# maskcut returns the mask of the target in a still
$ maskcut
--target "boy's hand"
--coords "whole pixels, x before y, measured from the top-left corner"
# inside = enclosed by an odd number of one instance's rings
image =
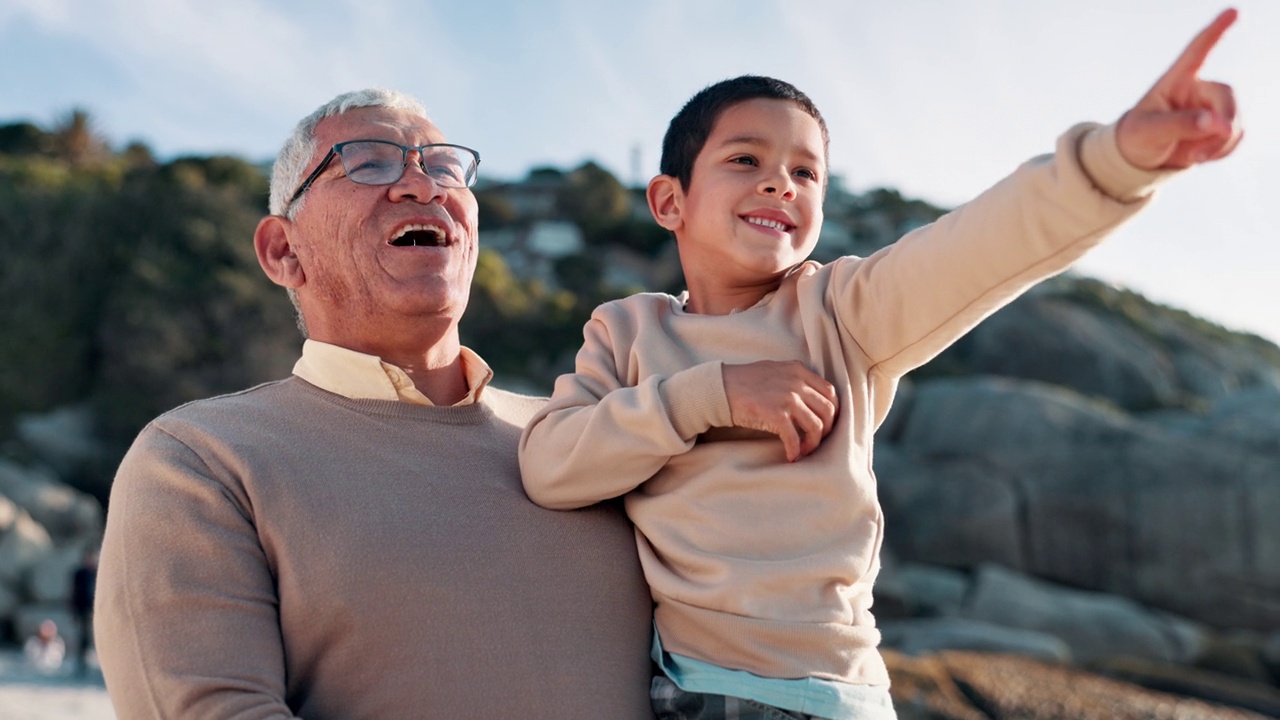
[[[814,451],[832,428],[837,410],[837,396],[831,384],[798,361],[758,361],[747,364],[723,366],[723,382],[734,426],[755,429],[778,435],[783,444],[787,460],[793,462]]]
[[[1117,142],[1122,156],[1134,166],[1147,170],[1183,168],[1224,157],[1233,151],[1244,133],[1237,121],[1234,93],[1229,85],[1199,79],[1197,75],[1206,58],[1226,30],[1238,17],[1235,9],[1227,9],[1193,39],[1181,55],[1138,103],[1121,118],[1116,129]]]

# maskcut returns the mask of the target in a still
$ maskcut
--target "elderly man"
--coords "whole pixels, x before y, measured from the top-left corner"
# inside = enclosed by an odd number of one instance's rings
[[[271,214],[260,222],[254,239],[260,263],[270,279],[290,290],[308,338],[291,378],[174,409],[146,427],[122,463],[113,488],[100,566],[95,629],[107,686],[120,718],[287,718],[503,717],[608,718],[648,717],[650,599],[639,570],[631,528],[614,506],[567,513],[538,509],[522,493],[515,455],[521,428],[539,402],[488,386],[492,373],[475,353],[460,345],[458,332],[477,256],[476,151],[448,143],[418,102],[394,91],[368,90],[341,95],[302,121],[279,155],[272,177]]]

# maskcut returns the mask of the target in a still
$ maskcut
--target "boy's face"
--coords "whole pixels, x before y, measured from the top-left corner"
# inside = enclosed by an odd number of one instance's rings
[[[815,246],[821,228],[823,191],[826,173],[823,138],[817,121],[791,101],[755,98],[724,109],[694,164],[690,185],[686,192],[675,182],[674,227],[660,221],[676,234],[683,268],[692,294],[703,284],[730,290],[772,285],[790,268],[807,258]]]

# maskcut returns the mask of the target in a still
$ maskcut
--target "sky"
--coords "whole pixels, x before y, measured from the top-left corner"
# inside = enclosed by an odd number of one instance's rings
[[[375,85],[399,89],[421,98],[450,140],[480,149],[482,176],[516,181],[537,165],[570,168],[593,159],[630,185],[656,175],[660,141],[668,120],[693,93],[714,81],[747,73],[772,75],[793,83],[812,97],[831,127],[831,172],[856,192],[884,186],[947,208],[963,203],[1034,155],[1052,150],[1056,137],[1078,121],[1112,122],[1138,100],[1191,39],[1227,4],[1213,0],[644,0],[450,1],[416,0],[0,0],[0,123],[23,120],[49,126],[77,107],[89,111],[97,129],[117,147],[139,139],[161,156],[226,153],[257,161],[271,159],[298,120],[339,92]],[[1078,270],[1224,325],[1280,342],[1280,233],[1266,210],[1280,201],[1280,1],[1237,0],[1240,18],[1206,63],[1201,76],[1234,86],[1247,136],[1233,156],[1171,179],[1152,206],[1082,261]]]

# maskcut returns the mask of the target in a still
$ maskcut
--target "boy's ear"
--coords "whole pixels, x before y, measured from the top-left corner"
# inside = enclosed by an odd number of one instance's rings
[[[261,219],[254,233],[255,250],[260,265],[270,280],[279,285],[289,288],[300,288],[305,282],[305,274],[290,239],[290,235],[294,227],[290,219],[277,215],[269,215]]]
[[[647,186],[646,196],[650,210],[656,222],[665,229],[674,233],[682,225],[682,211],[684,195],[680,181],[676,178],[665,174],[654,177]]]

